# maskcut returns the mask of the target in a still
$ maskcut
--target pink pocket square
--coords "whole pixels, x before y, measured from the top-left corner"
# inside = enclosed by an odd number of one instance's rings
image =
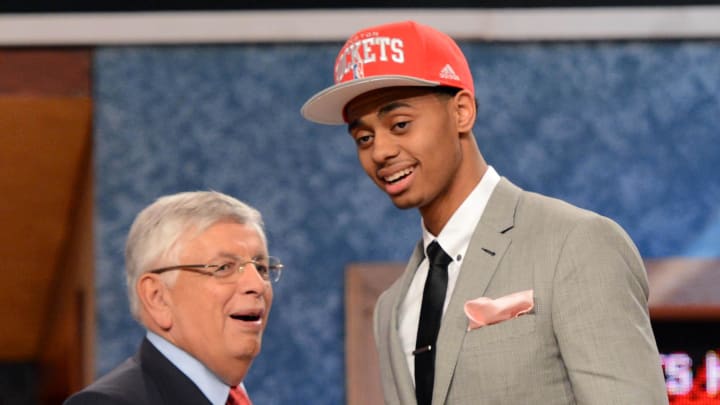
[[[468,331],[477,328],[517,317],[531,311],[534,305],[533,298],[533,290],[526,290],[494,299],[482,297],[467,301],[464,306],[464,310],[469,320]]]

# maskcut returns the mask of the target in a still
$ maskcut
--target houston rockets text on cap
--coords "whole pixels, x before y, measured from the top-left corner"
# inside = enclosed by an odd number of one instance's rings
[[[345,124],[344,112],[345,106],[354,98],[369,91],[382,88],[400,86],[447,86],[469,90],[474,96],[474,85],[468,64],[461,50],[452,38],[434,28],[411,21],[386,24],[364,29],[354,34],[344,45],[336,58],[334,72],[334,85],[323,90],[313,96],[302,106],[301,113],[306,119],[323,124]]]

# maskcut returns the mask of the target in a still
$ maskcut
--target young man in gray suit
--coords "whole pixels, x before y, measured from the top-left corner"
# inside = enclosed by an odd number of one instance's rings
[[[67,400],[66,405],[96,404],[199,405],[252,405],[242,382],[261,347],[262,336],[273,299],[272,282],[279,280],[282,264],[268,253],[261,215],[257,210],[229,196],[216,192],[189,192],[162,197],[141,212],[131,227],[126,248],[126,275],[131,311],[148,331],[137,353],[109,373]]]
[[[374,327],[386,404],[543,404],[654,405],[668,403],[660,360],[648,315],[646,273],[638,251],[626,233],[612,220],[552,198],[521,190],[486,164],[472,131],[477,112],[473,81],[465,56],[450,37],[427,26],[408,21],[366,28],[353,35],[340,51],[335,63],[335,84],[310,98],[301,110],[305,119],[324,124],[346,124],[365,172],[401,209],[417,208],[422,216],[422,240],[418,243],[402,276],[380,297],[375,310]]]

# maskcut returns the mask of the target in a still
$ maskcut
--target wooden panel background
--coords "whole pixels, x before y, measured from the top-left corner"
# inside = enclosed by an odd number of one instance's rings
[[[346,271],[346,380],[347,405],[383,404],[383,399],[379,371],[378,358],[374,343],[372,318],[375,304],[380,294],[392,284],[400,275],[404,269],[404,265],[397,263],[360,263],[349,265]]]
[[[35,365],[37,381],[27,381],[11,389],[33,388],[33,393],[0,392],[0,403],[17,395],[33,396],[32,403],[59,404],[70,393],[89,383],[93,379],[94,309],[94,286],[92,160],[91,50],[87,48],[29,48],[0,48],[0,190],[3,196],[0,202],[3,231],[0,235],[0,253],[5,271],[0,289],[0,323],[6,328],[0,335],[0,362]]]

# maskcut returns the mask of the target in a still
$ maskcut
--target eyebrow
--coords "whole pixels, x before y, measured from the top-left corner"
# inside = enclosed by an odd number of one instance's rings
[[[377,117],[380,118],[392,111],[398,108],[405,107],[412,107],[411,105],[405,102],[401,101],[395,101],[387,104],[383,106],[379,109],[377,113]],[[358,126],[363,122],[359,118],[354,120],[348,124],[348,132],[351,133]]]
[[[213,256],[212,260],[222,259],[237,260],[240,258],[237,255],[222,251]]]
[[[214,256],[213,260],[218,259],[241,260],[247,260],[247,258],[242,256],[239,256],[235,254],[227,252],[222,251],[220,252]],[[267,259],[268,255],[264,254],[265,253],[261,253],[259,254],[254,256],[249,259],[256,260],[260,260]]]

